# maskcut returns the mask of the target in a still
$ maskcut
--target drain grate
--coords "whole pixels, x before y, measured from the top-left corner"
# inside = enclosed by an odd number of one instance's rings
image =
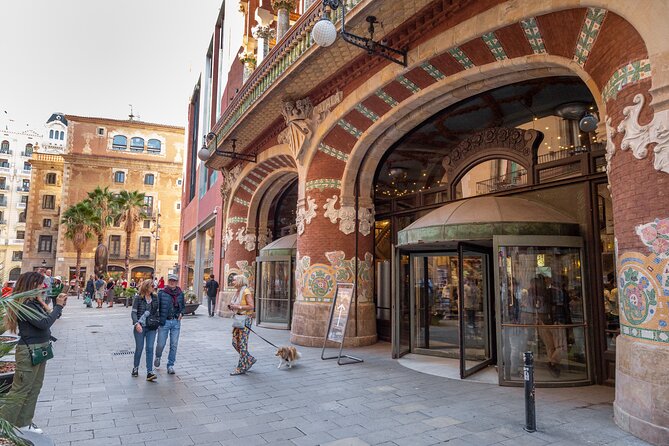
[[[101,327],[103,327],[103,325],[99,325],[95,324],[93,325],[87,325],[86,328]]]
[[[118,350],[120,351],[113,352],[112,355],[115,356],[121,356],[130,355],[134,355],[134,350]]]

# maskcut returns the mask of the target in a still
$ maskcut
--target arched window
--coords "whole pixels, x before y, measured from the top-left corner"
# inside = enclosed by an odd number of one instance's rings
[[[147,151],[150,153],[160,153],[161,151],[161,141],[157,139],[149,139],[147,143]]]
[[[64,140],[64,131],[61,131],[60,134],[59,138],[60,140]]]
[[[114,174],[114,181],[117,183],[124,183],[125,181],[125,172],[121,171],[116,171]]]
[[[50,184],[51,185],[56,184],[57,176],[57,174],[55,173],[49,173],[46,175],[45,182],[46,184]]]
[[[155,178],[154,174],[146,174],[144,180],[144,184],[147,185],[154,185]]]
[[[113,139],[112,148],[116,150],[123,150],[127,149],[127,137],[122,135],[115,135]]]
[[[144,139],[139,137],[133,137],[132,139],[131,137],[131,142],[130,147],[131,151],[134,151],[139,152],[144,150]]]
[[[49,138],[52,139],[54,138],[54,131],[52,128],[49,132]]]
[[[19,223],[25,223],[26,221],[26,212],[24,211],[19,214]]]
[[[24,155],[27,156],[31,156],[33,152],[33,145],[31,144],[26,144],[25,149]]]
[[[5,140],[3,140],[0,146],[0,153],[9,153],[9,141]]]

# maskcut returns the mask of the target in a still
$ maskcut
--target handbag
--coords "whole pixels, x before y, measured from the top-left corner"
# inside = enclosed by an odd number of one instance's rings
[[[149,330],[155,330],[159,328],[160,324],[160,319],[159,312],[157,313],[151,312],[149,316],[146,319],[146,328]]]
[[[54,356],[51,342],[49,342],[47,346],[37,347],[35,349],[31,349],[28,343],[24,340],[30,354],[31,358],[31,362],[33,366],[39,365],[41,363],[53,358]]]
[[[243,329],[247,326],[245,324],[247,316],[242,314],[234,314],[233,317],[233,322],[232,324],[233,328],[242,329]]]

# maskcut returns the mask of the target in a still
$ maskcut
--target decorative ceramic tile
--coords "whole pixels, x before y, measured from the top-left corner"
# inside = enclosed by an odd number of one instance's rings
[[[369,119],[374,122],[378,120],[379,118],[378,114],[377,114],[360,103],[356,105],[355,109]]]
[[[248,207],[250,206],[250,204],[249,202],[242,199],[238,197],[234,197],[234,202],[235,202],[243,206]]]
[[[254,194],[254,191],[250,188],[242,183],[239,187],[247,192],[252,195]]]
[[[396,107],[399,104],[398,101],[388,94],[382,89],[380,89],[376,91],[375,95],[385,102],[387,104],[392,107]]]
[[[656,219],[655,221],[642,225],[640,225],[635,228],[637,234],[641,240],[658,259],[669,259],[669,218],[664,219]]]
[[[497,61],[504,60],[508,58],[505,51],[494,32],[483,34],[482,38]]]
[[[524,31],[526,37],[532,49],[535,54],[545,54],[546,52],[542,37],[535,18],[531,17],[521,21],[520,24]]]
[[[470,69],[475,66],[471,60],[468,57],[459,47],[456,47],[448,50],[451,55],[466,69]]]
[[[601,28],[601,25],[606,15],[607,10],[599,8],[588,8],[586,14],[578,39],[573,60],[581,66],[584,66]]]
[[[359,139],[363,132],[358,129],[348,122],[342,119],[338,120],[338,125],[351,135]]]
[[[619,91],[620,91],[626,86],[651,77],[651,66],[648,58],[632,62],[617,70],[605,85],[602,90],[602,97],[605,102],[611,99],[615,99]]]
[[[231,217],[228,219],[228,223],[230,224],[241,223],[246,224],[247,222],[247,218],[245,217]]]
[[[401,75],[396,78],[399,83],[410,91],[414,94],[420,91],[422,89],[421,88],[410,80],[405,77]]]
[[[424,62],[421,66],[421,68],[427,72],[432,77],[437,80],[441,80],[445,78],[445,74],[428,62]]]
[[[322,152],[339,160],[346,162],[348,159],[348,155],[345,153],[334,148],[323,143],[319,143],[318,150]]]
[[[313,180],[306,183],[306,190],[317,189],[321,190],[328,189],[341,189],[341,181],[337,179],[319,179],[317,180]]]
[[[265,175],[269,175],[270,172],[262,167],[261,166],[257,166],[259,167],[256,167],[256,171],[257,170],[265,174]]]
[[[247,176],[244,180],[245,181],[247,181],[257,188],[259,185],[259,183],[253,180]]]

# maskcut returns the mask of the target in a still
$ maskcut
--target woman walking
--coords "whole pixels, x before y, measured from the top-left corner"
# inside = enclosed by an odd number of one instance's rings
[[[34,432],[40,434],[43,432],[33,422],[36,404],[42,387],[45,373],[46,361],[42,361],[35,364],[37,357],[37,352],[42,352],[44,348],[51,352],[50,342],[51,338],[50,327],[60,316],[68,298],[64,293],[57,296],[53,311],[49,312],[48,306],[42,299],[41,295],[37,293],[36,297],[18,298],[15,301],[30,309],[35,314],[29,315],[19,315],[13,307],[7,306],[4,321],[5,328],[13,332],[18,332],[20,339],[16,347],[16,368],[14,380],[10,391],[6,399],[6,404],[0,408],[0,417],[15,426],[19,426],[21,430]],[[15,295],[33,290],[43,290],[44,276],[37,272],[28,272],[20,275],[13,293]]]
[[[87,307],[88,308],[92,307],[92,300],[94,299],[95,291],[95,284],[94,277],[91,275],[88,280],[86,284],[85,291],[85,297],[84,302]]]
[[[134,365],[131,373],[133,377],[137,377],[143,349],[146,348],[146,360],[147,376],[146,380],[152,382],[158,378],[153,372],[153,355],[157,329],[160,323],[159,312],[159,302],[156,296],[153,294],[154,290],[153,282],[149,279],[142,282],[139,287],[138,294],[134,296],[131,314],[133,325],[133,332],[136,345],[134,357]]]
[[[52,286],[49,292],[49,300],[52,306],[54,306],[58,295],[60,295],[64,288],[64,285],[60,276],[56,276],[53,280]]]
[[[248,279],[242,275],[236,275],[233,280],[233,285],[237,290],[231,301],[229,309],[235,312],[233,322],[232,345],[239,354],[239,359],[238,366],[229,374],[233,376],[244,374],[255,364],[256,360],[248,351],[248,340],[254,313],[254,301],[252,293],[248,286]],[[235,327],[234,324],[239,324],[239,327]]]
[[[109,279],[106,285],[106,292],[108,307],[109,308],[113,307],[114,302],[115,292],[114,294],[115,281],[113,277],[109,277]]]

